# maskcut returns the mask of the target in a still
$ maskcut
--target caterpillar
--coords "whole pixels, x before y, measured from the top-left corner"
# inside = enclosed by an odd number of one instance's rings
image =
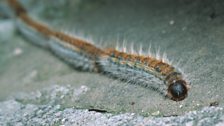
[[[142,86],[151,88],[166,96],[172,100],[176,101],[180,101],[186,98],[190,87],[190,83],[184,79],[183,75],[178,69],[167,63],[161,59],[156,58],[152,56],[145,56],[145,55],[129,53],[125,51],[120,51],[112,48],[108,49],[103,49],[96,46],[87,41],[62,32],[55,31],[42,23],[35,21],[31,18],[29,16],[26,9],[16,0],[7,0],[10,7],[14,12],[15,21],[20,32],[27,38],[34,43],[50,50],[57,55],[69,63],[76,68],[81,70],[88,71],[105,74],[105,75],[110,76],[129,83],[134,83]]]

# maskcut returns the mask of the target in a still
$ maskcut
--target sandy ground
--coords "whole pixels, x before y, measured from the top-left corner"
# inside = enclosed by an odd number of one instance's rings
[[[209,120],[212,125],[223,121],[223,112],[224,100],[223,95],[224,85],[224,81],[223,77],[224,73],[224,36],[224,26],[223,22],[224,18],[224,2],[220,0],[208,1],[196,0],[159,0],[155,1],[139,0],[91,0],[59,1],[54,3],[50,0],[30,1],[23,0],[24,5],[31,11],[31,16],[39,20],[47,23],[56,29],[64,30],[90,38],[101,46],[110,47],[114,47],[118,41],[121,45],[125,39],[127,46],[131,43],[135,43],[137,51],[138,46],[143,45],[143,51],[147,51],[150,44],[154,53],[160,48],[161,53],[165,52],[170,60],[179,63],[179,67],[184,70],[191,84],[189,95],[184,101],[179,102],[175,102],[165,98],[152,90],[118,81],[100,74],[78,71],[69,66],[64,62],[60,60],[47,50],[35,46],[25,39],[17,32],[12,20],[1,17],[0,25],[0,119],[5,120],[7,111],[4,105],[16,104],[12,108],[18,106],[25,108],[31,104],[39,110],[43,106],[60,106],[60,111],[64,112],[66,108],[71,109],[85,115],[86,109],[95,109],[107,111],[107,114],[102,113],[101,116],[109,118],[108,113],[119,116],[126,113],[135,113],[126,116],[134,120],[134,118],[154,118],[147,124],[153,124],[153,119],[163,122],[167,120],[163,116],[179,116],[170,118],[176,118],[172,121],[179,123],[177,121],[182,118],[187,119],[186,124],[192,121],[192,125],[204,120]],[[63,88],[61,92],[67,92],[62,97],[60,92],[58,98],[55,96],[52,104],[51,96],[59,89],[53,87],[56,85]],[[206,108],[211,105],[219,106],[219,108]],[[20,109],[16,109],[15,112],[22,113]],[[33,115],[28,111],[28,117]],[[196,113],[195,118],[191,113]],[[22,111],[26,112],[26,108]]]

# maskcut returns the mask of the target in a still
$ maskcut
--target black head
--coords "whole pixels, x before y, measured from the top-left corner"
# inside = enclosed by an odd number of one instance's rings
[[[172,100],[179,101],[183,100],[187,95],[188,90],[186,86],[186,82],[183,80],[178,80],[173,83],[169,85],[168,90],[168,95]]]

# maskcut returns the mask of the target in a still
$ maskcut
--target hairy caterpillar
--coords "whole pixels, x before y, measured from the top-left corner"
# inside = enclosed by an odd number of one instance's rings
[[[171,99],[177,101],[184,100],[187,96],[189,87],[189,83],[185,80],[181,72],[179,71],[171,65],[163,61],[158,59],[151,56],[146,56],[134,54],[130,54],[124,51],[124,52],[113,49],[103,49],[99,48],[92,44],[84,40],[69,35],[61,32],[55,31],[42,24],[35,21],[31,19],[28,15],[26,10],[15,0],[8,0],[10,7],[14,10],[16,23],[18,27],[21,32],[25,36],[31,41],[39,45],[49,49],[56,54],[75,67],[82,70],[98,72],[132,83],[135,83],[143,86],[148,87],[155,89],[162,94],[167,96]]]

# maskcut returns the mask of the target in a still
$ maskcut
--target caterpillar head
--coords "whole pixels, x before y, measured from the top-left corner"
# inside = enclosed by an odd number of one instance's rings
[[[188,94],[188,89],[186,81],[182,80],[176,80],[178,81],[174,81],[169,85],[168,90],[168,94],[167,94],[169,98],[170,98],[175,101],[180,101],[186,98]]]

